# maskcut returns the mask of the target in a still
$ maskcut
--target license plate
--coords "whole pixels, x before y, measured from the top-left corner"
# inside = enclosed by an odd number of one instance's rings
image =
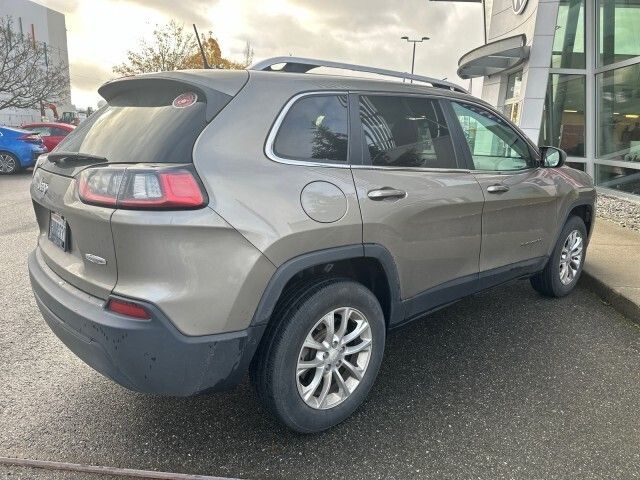
[[[59,214],[52,212],[50,214],[49,230],[48,237],[50,241],[66,252],[68,248],[68,228],[66,220]]]

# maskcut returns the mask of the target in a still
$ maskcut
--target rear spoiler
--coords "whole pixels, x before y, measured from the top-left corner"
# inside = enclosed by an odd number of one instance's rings
[[[146,74],[119,78],[108,82],[99,87],[98,92],[107,102],[124,92],[129,90],[154,88],[160,82],[173,85],[191,90],[195,90],[206,98],[206,122],[211,121],[216,114],[245,86],[249,78],[247,70],[194,70],[192,71],[181,71]]]

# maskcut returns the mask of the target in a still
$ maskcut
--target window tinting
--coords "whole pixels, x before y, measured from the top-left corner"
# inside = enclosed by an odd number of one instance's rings
[[[494,113],[471,104],[464,104],[452,102],[453,108],[460,123],[465,137],[469,146],[473,161],[475,170],[502,171],[519,170],[533,167],[535,163],[530,153],[527,143],[500,117]]]
[[[416,97],[376,96],[361,96],[360,101],[360,116],[371,164],[379,166],[435,168],[458,168],[449,131],[438,101]]]
[[[348,139],[347,95],[311,95],[298,100],[288,111],[278,131],[274,145],[274,151],[279,157],[296,160],[307,161],[317,161],[343,163],[347,163]]]
[[[192,152],[195,141],[206,125],[206,105],[204,95],[198,93],[197,100],[193,105],[182,108],[176,108],[171,104],[177,97],[186,91],[192,91],[188,86],[166,85],[160,81],[154,81],[158,84],[152,88],[135,88],[125,91],[110,99],[108,104],[91,115],[61,141],[56,151],[87,154],[104,157],[110,162],[187,163],[192,162]]]

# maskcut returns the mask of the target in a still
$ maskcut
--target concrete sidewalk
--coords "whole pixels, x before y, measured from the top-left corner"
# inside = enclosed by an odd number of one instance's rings
[[[587,253],[586,262],[581,280],[582,284],[593,290],[605,300],[631,320],[640,323],[640,233],[620,226],[598,217]]]

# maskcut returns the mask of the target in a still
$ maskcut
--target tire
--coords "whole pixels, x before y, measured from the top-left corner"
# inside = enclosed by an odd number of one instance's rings
[[[21,169],[21,164],[16,156],[8,152],[0,152],[0,175],[5,174],[13,174],[18,173]]]
[[[575,287],[583,269],[586,251],[587,231],[584,222],[580,217],[572,216],[567,221],[562,231],[550,258],[543,270],[530,278],[531,284],[536,291],[545,296],[558,298],[569,294]],[[575,261],[576,257],[572,255],[573,260],[567,264],[564,260],[566,247],[575,254],[577,247],[576,245],[572,251],[570,247],[577,241],[569,238],[574,235],[579,239],[580,253],[579,261]],[[566,265],[563,271],[561,262]]]
[[[262,404],[286,426],[299,433],[313,433],[325,430],[340,423],[350,416],[365,399],[375,380],[383,357],[386,329],[383,312],[378,301],[372,292],[359,283],[345,279],[332,279],[304,287],[275,312],[272,325],[265,334],[265,339],[252,363],[251,378]],[[334,325],[333,343],[328,343],[329,323]],[[344,324],[346,329],[341,338],[344,317],[350,319]],[[316,340],[313,348],[302,344],[310,345],[309,338]],[[351,366],[356,369],[362,379],[358,380]],[[359,335],[351,339],[359,331]]]

